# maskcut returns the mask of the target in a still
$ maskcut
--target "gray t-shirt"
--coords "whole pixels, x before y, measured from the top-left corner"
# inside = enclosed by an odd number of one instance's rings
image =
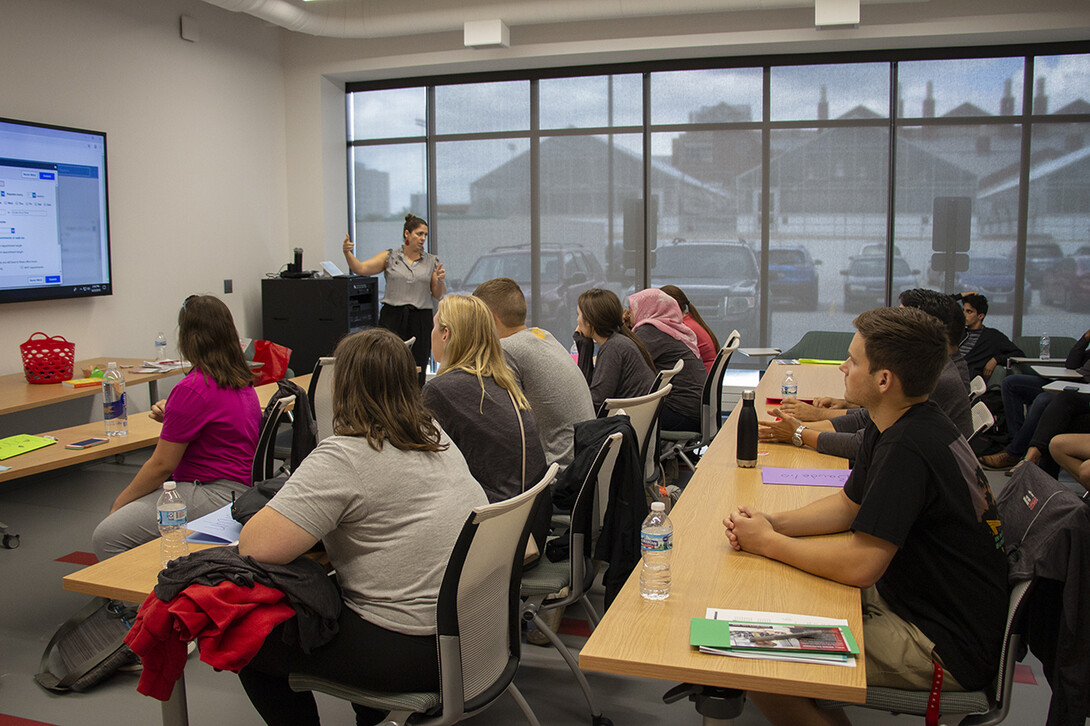
[[[590,388],[594,408],[598,410],[606,398],[629,398],[647,395],[655,379],[655,374],[648,365],[637,345],[623,334],[617,333],[608,338],[599,348],[594,367]]]
[[[386,285],[382,303],[397,306],[411,305],[419,309],[432,309],[431,279],[438,262],[438,257],[425,251],[416,262],[411,262],[404,256],[404,246],[399,246],[388,251],[384,272]]]
[[[484,492],[472,476],[461,453],[444,433],[441,440],[448,448],[441,452],[400,451],[387,441],[380,452],[371,448],[364,437],[334,436],[324,439],[293,474],[268,505],[316,538],[322,539],[337,576],[346,605],[367,621],[396,632],[412,635],[427,635],[435,633],[435,608],[439,589],[452,548],[471,509],[488,503]]]
[[[533,413],[529,410],[520,410],[525,437],[526,461],[525,482],[522,473],[523,439],[520,435],[519,421],[510,394],[490,377],[484,378],[483,398],[481,383],[475,375],[461,370],[452,370],[428,380],[421,393],[426,406],[462,452],[472,474],[484,490],[490,502],[505,500],[536,484],[545,472],[545,459]]]
[[[961,434],[967,439],[972,435],[972,420],[967,391],[955,359],[952,355],[941,372],[935,387],[929,398],[937,404],[953,422]],[[857,456],[866,425],[870,423],[869,413],[863,408],[849,410],[845,415],[830,419],[835,432],[823,432],[818,435],[817,450],[821,453],[853,459]]]
[[[573,428],[575,423],[596,418],[588,385],[568,351],[547,331],[535,327],[519,331],[500,340],[506,359],[531,405],[538,429],[547,464],[557,463],[563,468],[570,464],[574,457]]]

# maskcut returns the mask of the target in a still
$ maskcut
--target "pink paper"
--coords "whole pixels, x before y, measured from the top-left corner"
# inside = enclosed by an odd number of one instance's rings
[[[847,469],[806,469],[762,467],[762,480],[764,484],[773,485],[793,485],[839,487],[843,486],[851,472]]]

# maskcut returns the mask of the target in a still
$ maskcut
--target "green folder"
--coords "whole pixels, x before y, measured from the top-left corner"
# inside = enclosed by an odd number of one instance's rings
[[[843,360],[820,359],[810,358],[799,358],[798,360],[800,364],[838,365],[843,364]]]
[[[49,445],[56,444],[55,440],[39,436],[21,434],[0,439],[0,460],[4,460],[20,454],[26,453]]]
[[[848,626],[835,626],[765,623],[760,623],[731,620],[715,620],[693,617],[691,621],[690,632],[690,644],[698,647],[703,646],[724,649],[786,653],[791,652],[859,655],[859,648]],[[805,648],[771,647],[762,647],[758,645],[748,645],[744,646],[732,645],[731,638],[731,625],[736,626],[762,626],[775,629],[792,628],[827,628],[839,630],[848,651],[838,650],[824,650]]]

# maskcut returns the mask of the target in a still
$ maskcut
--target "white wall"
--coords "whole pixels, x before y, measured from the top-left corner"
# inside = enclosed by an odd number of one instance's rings
[[[241,334],[255,337],[260,331],[260,276],[288,261],[286,148],[280,30],[248,16],[224,12],[197,0],[16,0],[4,2],[0,27],[0,116],[105,131],[107,136],[114,295],[106,297],[0,305],[0,374],[22,371],[18,345],[37,329],[75,341],[77,358],[152,355],[152,343],[159,329],[167,332],[173,354],[178,307],[190,292],[217,293],[230,305]],[[190,44],[179,37],[179,16],[184,13],[198,19],[200,42]],[[223,279],[234,279],[234,294],[223,295]]]

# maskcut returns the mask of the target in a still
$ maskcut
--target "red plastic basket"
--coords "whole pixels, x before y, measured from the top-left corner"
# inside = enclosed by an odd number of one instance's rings
[[[49,336],[41,332],[35,332],[20,346],[26,380],[32,384],[42,384],[59,383],[73,377],[75,343],[68,342],[63,336]],[[35,336],[42,336],[38,340]]]

